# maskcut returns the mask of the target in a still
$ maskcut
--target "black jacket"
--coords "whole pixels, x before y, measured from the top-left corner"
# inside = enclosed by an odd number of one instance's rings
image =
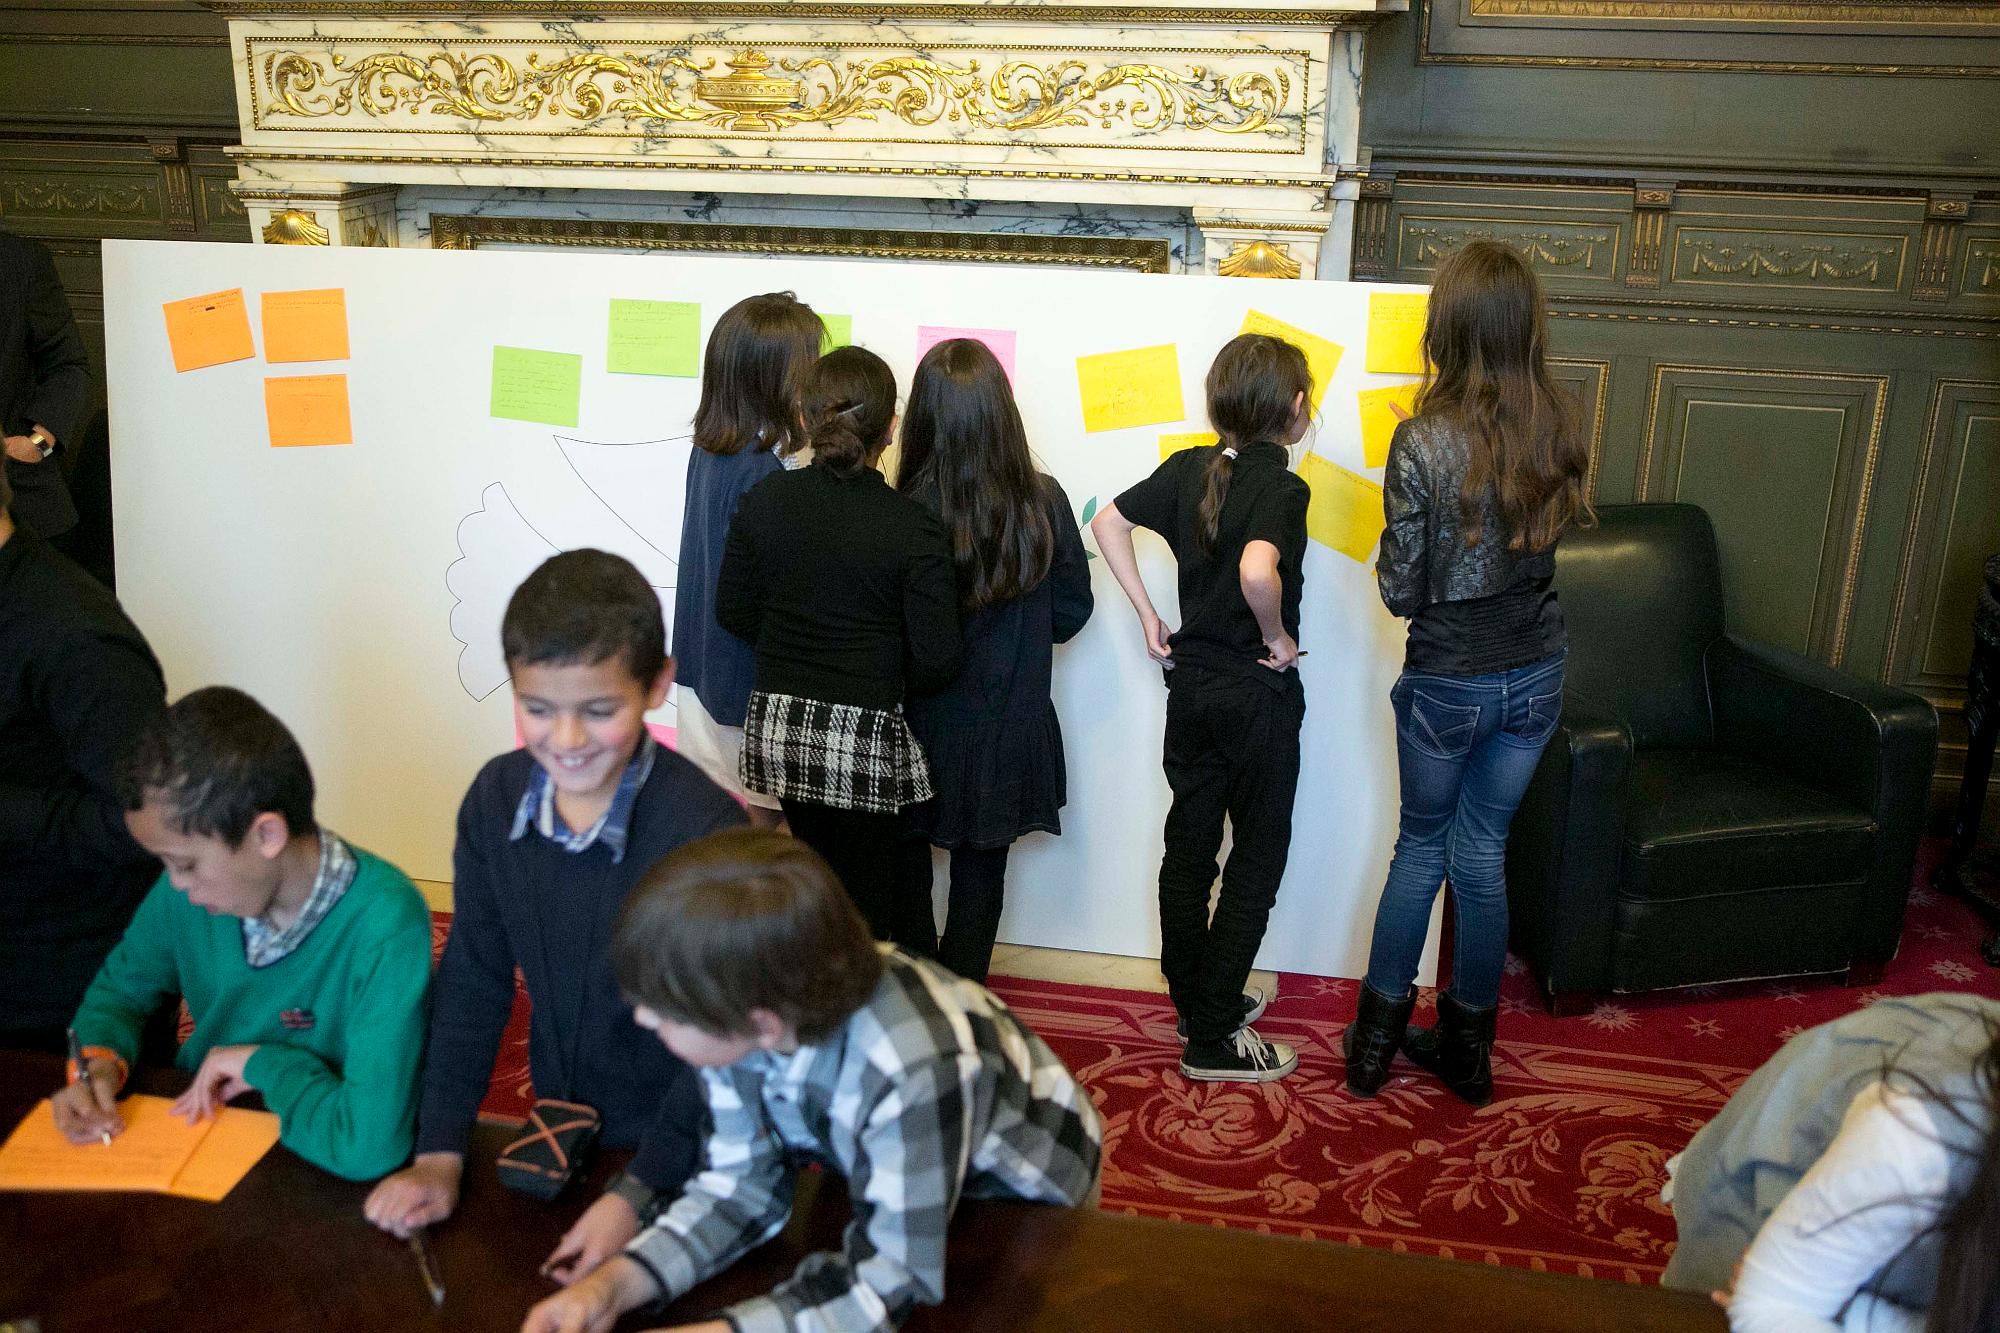
[[[64,450],[74,450],[91,389],[88,357],[48,249],[37,242],[0,231],[0,425],[6,435],[24,435],[38,423],[55,436],[58,453],[37,464],[8,459],[5,466],[15,496],[12,511],[19,523],[43,537],[56,537],[76,524],[77,517],[59,461]]]
[[[1484,495],[1480,541],[1468,547],[1459,498],[1469,460],[1468,443],[1457,428],[1435,417],[1421,416],[1397,424],[1385,470],[1386,525],[1376,567],[1382,600],[1393,615],[1408,618],[1437,603],[1467,601],[1499,595],[1530,581],[1551,579],[1554,571],[1554,547],[1531,554],[1510,552],[1505,547],[1506,535],[1490,485]]]

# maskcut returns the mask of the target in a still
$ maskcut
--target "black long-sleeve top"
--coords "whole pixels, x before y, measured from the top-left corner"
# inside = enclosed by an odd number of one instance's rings
[[[935,691],[951,681],[961,667],[962,647],[953,565],[944,528],[926,508],[894,491],[872,467],[844,479],[820,462],[768,477],[746,493],[730,526],[716,592],[718,623],[755,646],[759,691],[872,708],[895,708],[910,694]]]
[[[115,767],[138,732],[165,707],[163,674],[149,646],[108,590],[24,528],[0,546],[0,978],[0,1029],[41,1029],[65,1024],[158,873],[158,865],[128,834],[115,787]]]
[[[53,434],[59,451],[74,451],[90,393],[89,358],[49,250],[37,241],[0,232],[0,428],[6,435],[23,435],[38,424]],[[78,519],[57,456],[33,464],[10,459],[4,463],[15,494],[13,514],[26,527],[44,537],[57,536],[74,526]]]

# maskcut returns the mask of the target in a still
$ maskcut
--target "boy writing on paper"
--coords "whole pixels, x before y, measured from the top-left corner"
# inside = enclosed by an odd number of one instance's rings
[[[1008,1198],[1087,1207],[1097,1194],[1103,1129],[1091,1099],[1055,1055],[985,988],[870,939],[868,926],[825,862],[805,843],[758,829],[709,836],[666,857],[639,884],[618,921],[611,958],[638,1025],[699,1071],[712,1123],[701,1171],[624,1253],[530,1311],[522,1333],[604,1333],[625,1310],[680,1295],[778,1233],[787,1223],[800,1160],[821,1160],[847,1175],[854,1211],[841,1254],[814,1254],[771,1293],[732,1306],[702,1331],[893,1330],[919,1305],[943,1300],[947,1229],[960,1198]]]
[[[612,924],[628,892],[650,864],[692,838],[746,821],[741,808],[687,760],[653,741],[643,717],[663,702],[674,676],[659,597],[636,567],[615,554],[585,548],[545,560],[515,591],[503,616],[502,637],[522,746],[485,764],[461,804],[454,858],[454,916],[437,975],[413,1164],[378,1184],[364,1206],[368,1220],[399,1237],[449,1216],[458,1200],[467,1144],[512,1009],[518,967],[533,1007],[527,1048],[535,1095],[594,1111],[604,1147],[637,1149],[629,1166],[559,1242],[544,1269],[563,1283],[585,1275],[636,1235],[656,1193],[671,1199],[698,1164],[702,1102],[689,1068],[631,1024],[608,961]]]
[[[71,1141],[83,1144],[123,1129],[115,1101],[149,1016],[178,994],[185,997],[196,1026],[175,1062],[195,1076],[173,1110],[193,1123],[251,1089],[281,1118],[281,1142],[313,1164],[351,1180],[377,1178],[405,1160],[414,1132],[416,1080],[430,971],[430,922],[424,901],[402,871],[314,822],[314,781],[298,743],[279,720],[241,690],[215,686],[186,695],[143,732],[119,775],[127,825],[135,839],[166,868],[89,988],[73,1021],[92,1077],[72,1082],[52,1099],[56,1124]]]

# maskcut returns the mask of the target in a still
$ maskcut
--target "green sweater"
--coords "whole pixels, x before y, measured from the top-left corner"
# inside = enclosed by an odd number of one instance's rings
[[[213,1046],[256,1044],[244,1076],[281,1120],[281,1142],[307,1160],[347,1179],[378,1178],[406,1161],[414,1137],[417,1077],[424,1039],[431,956],[430,916],[424,901],[404,873],[386,861],[355,847],[356,876],[342,898],[290,955],[260,970],[246,961],[240,917],[208,914],[172,888],[165,875],[155,884],[83,999],[74,1024],[82,1044],[106,1046],[133,1063],[145,1020],[176,992],[184,996],[196,1025],[175,1063],[193,1072]]]

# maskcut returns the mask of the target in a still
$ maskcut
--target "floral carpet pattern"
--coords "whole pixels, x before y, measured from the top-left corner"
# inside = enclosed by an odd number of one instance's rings
[[[1504,985],[1493,1103],[1474,1110],[1405,1062],[1373,1102],[1347,1094],[1339,1039],[1355,1008],[1356,981],[1286,974],[1258,1030],[1299,1048],[1299,1072],[1267,1085],[1197,1083],[1180,1077],[1172,1009],[1163,995],[1047,982],[996,978],[994,987],[1088,1085],[1107,1123],[1104,1207],[1139,1214],[1632,1282],[1655,1282],[1672,1249],[1675,1223],[1658,1198],[1667,1163],[1752,1071],[1792,1035],[1884,996],[1962,989],[2000,998],[2000,973],[1977,958],[1983,928],[1964,906],[1919,887],[1912,895],[1901,953],[1877,987],[1849,988],[1832,979],[1709,987],[1607,1001],[1585,1016],[1550,1019],[1525,968],[1512,959]],[[518,1117],[529,1098],[525,998],[518,998],[485,1110]],[[1417,1022],[1432,1021],[1434,996],[1420,998]]]

